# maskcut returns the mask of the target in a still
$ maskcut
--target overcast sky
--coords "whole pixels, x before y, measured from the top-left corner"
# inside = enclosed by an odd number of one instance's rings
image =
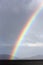
[[[43,1],[41,0],[40,1],[38,0],[39,1],[33,0],[0,0],[0,54],[10,54],[13,46],[14,45],[16,40],[17,40],[17,38],[19,35],[21,30],[25,24],[32,14],[36,9],[37,7],[40,3],[41,2]],[[31,27],[30,32],[27,31],[27,33],[22,41],[22,43],[24,43],[29,42],[27,43],[33,42],[31,43],[36,42],[43,42],[43,36],[42,38],[43,32],[43,9],[42,9],[36,18],[35,21],[34,25]],[[22,58],[22,54],[19,53],[22,53],[26,55],[24,55],[25,57],[32,54],[33,55],[31,51],[30,53],[31,49],[32,48],[25,47],[25,48],[21,46],[21,48],[19,48],[17,55],[18,57],[20,55]],[[20,52],[20,50],[23,51],[20,49],[24,49],[24,53],[22,52]],[[34,53],[36,53],[34,52],[36,48],[32,50]],[[39,48],[36,49],[42,50],[42,48],[39,49]],[[38,53],[34,54],[36,55]],[[42,36],[39,36],[40,35]]]

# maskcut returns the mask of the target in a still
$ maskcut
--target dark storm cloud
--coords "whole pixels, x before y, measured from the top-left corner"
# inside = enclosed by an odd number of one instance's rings
[[[27,19],[28,15],[27,16],[26,9],[25,8],[26,8],[26,4],[28,3],[29,4],[31,1],[30,0],[22,0],[22,1],[21,0],[2,0],[0,1],[0,38],[2,38],[0,40],[6,43],[11,43],[12,41],[15,41],[20,31],[22,28],[26,21],[26,19]],[[11,40],[13,40],[11,41]]]

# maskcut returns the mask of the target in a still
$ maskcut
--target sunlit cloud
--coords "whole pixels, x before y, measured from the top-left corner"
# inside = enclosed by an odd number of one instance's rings
[[[43,46],[43,43],[23,43],[25,44],[20,44],[20,46],[31,47],[39,47]]]

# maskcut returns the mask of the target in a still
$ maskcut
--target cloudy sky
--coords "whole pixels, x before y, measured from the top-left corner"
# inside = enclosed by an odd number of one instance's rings
[[[37,0],[39,1],[33,0],[0,0],[0,54],[11,54],[12,49],[14,44],[15,44],[15,40],[16,41],[18,36],[19,36],[21,30],[27,21],[35,10],[36,10],[37,6],[39,6],[40,2],[42,2],[42,0]],[[34,43],[39,42],[43,42],[43,9],[42,9],[36,18],[35,21],[34,25],[32,26],[30,32],[27,31],[27,33],[21,43],[28,43],[26,42],[31,43],[29,42],[33,43],[36,42]],[[42,50],[43,49],[43,48],[40,48],[41,49],[37,48],[38,50],[36,52],[35,53],[36,47],[35,48],[31,47],[33,48],[29,47],[26,47],[20,46],[16,55],[17,55],[18,58],[19,56],[22,57],[23,56],[23,57],[30,56],[34,54],[34,55],[38,54],[38,51],[39,51],[39,54],[41,53],[41,55],[42,53],[43,55]],[[22,51],[21,48],[22,50],[23,48],[23,52],[19,52]],[[40,52],[39,50],[40,50],[41,50]],[[35,26],[36,25],[38,26]],[[24,54],[24,56],[23,55]]]

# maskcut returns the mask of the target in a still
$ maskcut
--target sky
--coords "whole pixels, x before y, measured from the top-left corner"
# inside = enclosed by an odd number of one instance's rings
[[[43,0],[0,0],[0,54],[11,54],[12,49],[14,44],[15,44],[15,42],[17,39],[20,33],[20,32],[23,28],[23,27],[32,14],[40,3],[41,2],[43,1]],[[29,42],[27,43],[33,42],[31,43],[36,42],[34,43],[39,42],[43,42],[43,29],[42,31],[43,27],[43,9],[42,9],[39,14],[36,18],[35,21],[36,23],[35,22],[31,29],[29,33],[27,30],[27,35],[26,33],[24,40],[23,38],[22,43],[24,43]],[[37,49],[39,49],[35,52],[36,48],[32,48],[34,47],[31,48],[19,46],[22,48],[19,48],[17,54],[16,54],[18,58],[20,56],[21,58],[23,56],[23,57],[25,57],[38,54],[38,52],[38,50],[40,55],[41,54],[43,54],[43,52],[41,51],[39,51],[40,50],[42,50],[43,48],[39,48],[41,49],[37,48]],[[34,27],[35,23],[36,25],[37,23],[37,27]],[[20,49],[24,49],[23,52],[19,52],[23,50]],[[25,54],[23,55],[25,56],[22,55]]]

